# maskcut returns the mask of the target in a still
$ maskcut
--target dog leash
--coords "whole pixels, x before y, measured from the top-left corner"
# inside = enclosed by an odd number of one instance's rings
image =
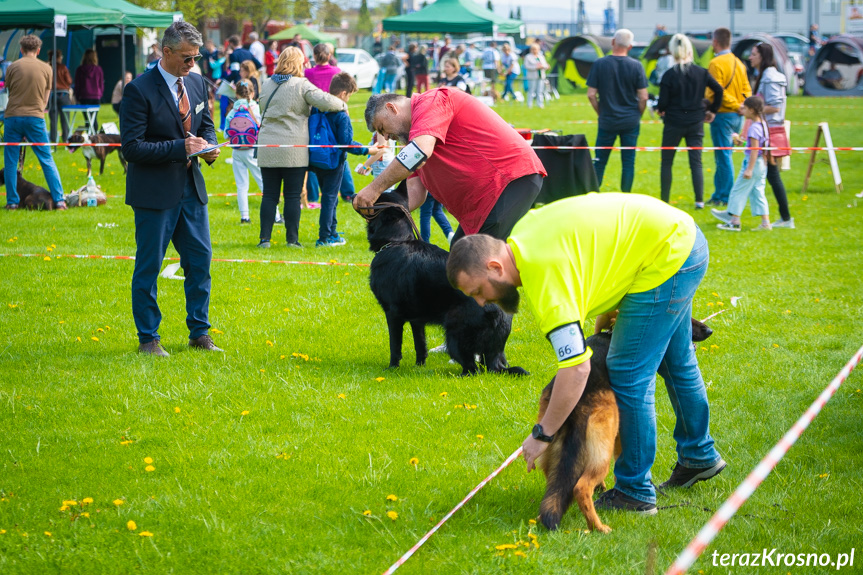
[[[365,218],[369,222],[378,217],[384,209],[395,208],[401,210],[407,217],[411,224],[415,239],[421,240],[421,234],[409,210],[401,204],[390,202],[380,202],[371,206],[360,208],[360,210],[369,210],[373,212],[371,215],[366,215],[360,211],[360,215]]]

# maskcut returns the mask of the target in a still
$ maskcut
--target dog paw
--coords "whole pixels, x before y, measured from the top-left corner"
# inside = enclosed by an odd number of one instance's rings
[[[505,368],[505,372],[510,375],[519,376],[529,376],[531,373],[522,368],[517,366]]]
[[[601,524],[595,526],[595,530],[602,532],[600,533],[606,534],[610,533],[612,530],[609,526]]]

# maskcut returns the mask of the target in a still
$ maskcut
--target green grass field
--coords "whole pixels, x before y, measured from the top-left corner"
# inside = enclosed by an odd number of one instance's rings
[[[56,213],[0,212],[0,254],[38,256],[0,258],[0,573],[376,573],[384,570],[521,444],[535,420],[539,393],[555,371],[555,358],[527,309],[516,317],[507,357],[533,374],[522,380],[493,374],[459,379],[459,368],[435,353],[424,368],[415,368],[409,333],[402,368],[389,371],[385,318],[369,289],[366,267],[214,262],[211,314],[215,342],[227,352],[216,355],[188,351],[182,282],[159,279],[162,342],[172,355],[167,361],[139,356],[130,303],[131,260],[64,258],[66,254],[135,255],[133,212],[123,203],[124,174],[114,153],[99,183],[112,198],[105,207]],[[857,197],[863,177],[859,153],[838,154],[846,192],[836,195],[826,164],[818,164],[806,195],[799,193],[809,156],[798,154],[784,177],[797,230],[732,234],[718,231],[708,211],[695,212],[686,159],[678,155],[672,197],[677,206],[693,214],[710,242],[711,268],[695,300],[694,317],[728,310],[710,322],[716,333],[698,353],[712,407],[712,434],[729,467],[717,479],[660,498],[661,513],[651,518],[601,512],[612,534],[586,534],[583,516],[573,508],[554,534],[532,524],[545,486],[541,473],[526,474],[522,459],[506,470],[448,522],[400,571],[406,573],[645,573],[649,545],[655,542],[657,570],[665,568],[862,344],[863,296],[859,281],[863,230]],[[693,573],[820,572],[812,567],[735,568],[714,566],[710,554],[776,551],[780,553],[849,553],[863,541],[861,464],[863,384],[856,372],[693,568]],[[304,212],[299,235],[304,251],[286,249],[281,228],[270,251],[257,250],[259,196],[251,199],[253,225],[240,227],[235,197],[213,197],[209,202],[214,258],[289,260],[366,264],[371,261],[361,219],[343,202],[337,210],[348,243],[345,247],[315,249],[318,211]],[[811,146],[818,121],[828,121],[837,147],[863,143],[863,101],[848,99],[791,98],[792,145]],[[516,127],[546,128],[595,136],[594,115],[582,93],[531,111],[515,103],[497,108]],[[657,392],[659,443],[653,481],[665,481],[675,460],[672,409],[660,383]],[[659,196],[659,153],[638,153],[635,192]],[[55,154],[67,192],[86,183],[84,157],[61,150]],[[231,167],[221,160],[204,172],[211,195],[235,192]],[[660,145],[661,125],[644,119],[640,145]],[[613,154],[603,192],[619,185],[619,154]],[[24,177],[45,185],[38,163],[31,152]],[[351,100],[351,116],[361,118],[366,92]],[[712,155],[705,155],[706,195],[712,192]],[[440,329],[428,329],[431,346],[443,342]],[[358,141],[370,138],[361,122],[354,122]],[[433,225],[433,242],[446,243]],[[113,119],[108,106],[99,121]],[[853,569],[863,564],[861,547]]]

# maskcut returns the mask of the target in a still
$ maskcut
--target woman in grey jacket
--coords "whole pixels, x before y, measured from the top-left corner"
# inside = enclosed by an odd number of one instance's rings
[[[309,145],[308,119],[312,107],[328,112],[347,110],[345,102],[317,88],[305,78],[303,73],[304,55],[298,48],[288,47],[280,55],[273,74],[263,85],[260,96],[262,120],[258,140],[258,144],[286,144]],[[300,216],[300,198],[309,161],[308,147],[294,148],[259,148],[258,163],[261,169],[263,185],[263,196],[260,214],[260,242],[257,247],[269,248],[275,213],[284,184],[285,205],[283,211],[286,230],[287,245],[291,247],[302,247],[298,240],[298,232]]]
[[[787,78],[776,68],[773,48],[770,44],[760,43],[751,49],[749,60],[753,68],[759,71],[756,83],[753,89],[753,94],[761,97],[765,101],[764,114],[768,127],[784,127],[786,103],[786,94]],[[787,228],[791,229],[795,228],[794,220],[790,214],[785,187],[781,179],[779,162],[772,164],[768,162],[767,173],[767,178],[777,202],[781,219],[772,224],[773,228]]]

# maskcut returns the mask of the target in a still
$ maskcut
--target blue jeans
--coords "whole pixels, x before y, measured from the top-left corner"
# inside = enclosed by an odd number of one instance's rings
[[[309,168],[307,178],[307,201],[312,202],[318,202],[320,195],[320,186],[316,174]]]
[[[377,76],[377,80],[372,90],[372,94],[379,94],[383,91],[384,87],[384,83],[386,74],[383,70],[380,70]]]
[[[609,147],[614,145],[615,141],[619,136],[621,147],[636,147],[640,129],[640,125],[636,124],[634,128],[617,131],[606,130],[601,128],[597,130],[596,147]],[[621,176],[621,192],[630,193],[633,184],[635,171],[635,150],[621,150],[622,171]],[[603,180],[605,168],[609,158],[611,150],[606,149],[602,150],[598,149],[595,153],[594,166],[600,187]]]
[[[396,83],[397,73],[386,73],[384,77],[384,90],[388,93],[395,93],[396,89]]]
[[[352,177],[351,169],[347,158],[344,163],[344,168],[342,180],[339,190],[340,194],[346,199],[351,199],[355,194],[355,186]]]
[[[714,150],[715,161],[714,192],[709,200],[715,202],[727,202],[734,182],[734,168],[732,158],[732,150]],[[729,147],[733,145],[732,134],[740,130],[742,117],[733,112],[717,113],[710,126],[710,130],[713,146],[720,147]]]
[[[210,267],[212,255],[207,205],[200,202],[194,188],[189,170],[182,200],[177,206],[165,210],[134,208],[136,242],[137,246],[135,264],[132,279],[132,310],[140,344],[160,338],[158,330],[162,317],[157,301],[157,280],[169,242],[173,243],[180,256],[180,262],[185,274],[184,287],[186,300],[187,324],[190,334],[188,339],[196,339],[207,334],[210,324],[208,319],[211,285]]]
[[[336,212],[338,201],[338,194],[344,171],[342,167],[329,170],[314,168],[310,168],[316,174],[321,186],[321,206],[319,220],[319,240],[324,241],[337,234],[337,221]]]
[[[690,255],[676,274],[658,287],[646,292],[626,294],[621,302],[607,359],[611,387],[615,393],[620,415],[619,433],[622,451],[614,466],[615,488],[627,495],[644,502],[655,503],[656,497],[651,480],[651,468],[655,460],[656,450],[655,376],[657,372],[663,377],[676,418],[673,435],[677,445],[678,462],[689,468],[710,468],[721,459],[709,431],[709,407],[705,387],[693,348],[691,323],[692,299],[708,268],[709,254],[707,242],[698,228],[697,236]]]
[[[515,99],[515,92],[514,94],[513,84],[514,80],[518,75],[511,73],[505,76],[505,83],[504,90],[501,96],[502,98],[506,98],[507,94],[511,94]]]
[[[19,143],[25,140],[31,143],[45,143],[49,142],[44,118],[20,116],[21,117],[6,117],[4,121],[4,142]],[[30,148],[36,155],[40,163],[54,203],[64,200],[63,189],[59,174],[49,147],[41,146],[34,146]],[[16,146],[6,146],[4,150],[4,173],[7,191],[6,204],[19,204],[20,200],[17,190],[17,170],[19,161],[20,147]]]
[[[747,200],[750,204],[751,212],[753,216],[769,215],[769,209],[765,194],[765,186],[767,169],[765,157],[757,157],[750,180],[742,177],[750,162],[749,153],[746,153],[743,164],[729,196],[727,208],[727,212],[734,215],[742,216]]]
[[[420,209],[420,229],[422,241],[430,242],[431,228],[431,218],[433,217],[440,227],[446,237],[453,231],[451,225],[444,212],[442,205],[429,194]]]

